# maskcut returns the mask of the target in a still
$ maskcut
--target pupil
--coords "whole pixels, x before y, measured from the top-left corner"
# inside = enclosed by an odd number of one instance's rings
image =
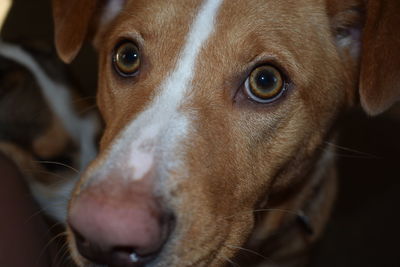
[[[121,56],[122,56],[122,63],[125,65],[130,65],[135,63],[138,58],[138,54],[136,50],[131,48],[128,48],[124,49]]]
[[[256,81],[259,87],[263,90],[270,90],[274,89],[278,81],[277,77],[274,74],[267,70],[262,70],[264,71],[260,71],[256,78]]]

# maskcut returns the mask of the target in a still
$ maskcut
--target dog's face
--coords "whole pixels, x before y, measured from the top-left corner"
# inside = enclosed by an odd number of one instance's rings
[[[323,153],[335,119],[340,111],[356,102],[359,73],[361,41],[361,4],[303,0],[289,1],[174,1],[136,0],[132,1],[110,1],[99,14],[93,14],[94,1],[82,1],[82,12],[98,24],[94,41],[99,53],[100,61],[98,103],[106,124],[99,155],[83,176],[70,203],[70,244],[74,259],[83,266],[89,260],[113,266],[140,266],[147,263],[159,266],[214,266],[223,264],[245,243],[254,228],[254,209],[265,206],[268,199],[277,196],[288,198],[300,192],[301,185],[312,176],[317,160]],[[69,61],[76,53],[90,22],[79,22],[67,42],[68,28],[57,22],[57,5],[66,7],[56,2],[57,39],[61,55]],[[369,101],[362,103],[368,109]]]

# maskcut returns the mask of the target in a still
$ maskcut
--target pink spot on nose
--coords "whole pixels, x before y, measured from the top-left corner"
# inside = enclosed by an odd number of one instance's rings
[[[133,179],[136,180],[142,179],[151,169],[153,166],[153,159],[154,157],[152,153],[150,152],[143,151],[139,149],[136,149],[131,152],[131,156],[129,160],[129,164],[133,167]]]
[[[154,166],[154,147],[155,141],[160,133],[159,125],[149,125],[141,130],[141,132],[139,135],[130,146],[130,151],[128,157],[128,162],[129,166],[133,168],[133,179],[136,180],[142,179]]]

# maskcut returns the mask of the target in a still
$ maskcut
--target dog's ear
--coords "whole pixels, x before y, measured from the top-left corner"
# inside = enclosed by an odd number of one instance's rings
[[[328,0],[328,11],[333,19],[333,26],[339,46],[343,46],[350,51],[350,54],[358,64],[359,70],[359,95],[361,104],[363,108],[368,114],[373,115],[379,114],[387,109],[393,104],[400,99],[400,0]]]
[[[359,88],[360,90],[360,100],[363,107],[366,112],[372,115],[382,112],[388,108],[395,102],[400,100],[400,4],[400,0],[369,0],[366,9],[366,15],[362,39],[362,51]]]
[[[113,19],[121,10],[126,0],[53,0],[53,12],[55,36],[55,40],[57,51],[60,57],[64,62],[69,63],[74,59],[88,35],[95,33],[96,29],[100,24],[104,25]]]
[[[97,6],[97,0],[53,0],[53,15],[54,21],[55,41],[58,54],[63,61],[68,63],[72,61],[79,51],[86,37]]]

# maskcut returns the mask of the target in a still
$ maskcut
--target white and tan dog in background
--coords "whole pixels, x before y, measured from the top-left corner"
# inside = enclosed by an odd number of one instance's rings
[[[90,103],[81,97],[78,86],[74,83],[66,66],[56,57],[54,49],[42,42],[35,40],[25,40],[19,43],[9,43],[0,40],[0,151],[6,155],[15,162],[26,179],[34,196],[46,213],[58,221],[65,221],[67,205],[65,200],[69,198],[71,191],[78,179],[78,174],[95,156],[97,152],[95,144],[100,124],[96,110],[90,107]]]
[[[288,0],[284,1],[216,0],[172,1],[148,0],[54,0],[56,45],[60,56],[66,62],[73,61],[85,39],[91,38],[99,54],[99,75],[98,104],[106,125],[101,141],[99,154],[82,176],[71,197],[67,220],[68,240],[72,256],[79,266],[221,266],[241,260],[233,259],[239,250],[258,250],[268,259],[254,255],[265,266],[300,265],[301,255],[320,234],[329,216],[335,193],[335,168],[333,155],[327,144],[334,136],[334,125],[340,113],[360,102],[365,111],[372,115],[382,112],[400,98],[400,33],[397,27],[400,23],[400,2],[396,0]]]

